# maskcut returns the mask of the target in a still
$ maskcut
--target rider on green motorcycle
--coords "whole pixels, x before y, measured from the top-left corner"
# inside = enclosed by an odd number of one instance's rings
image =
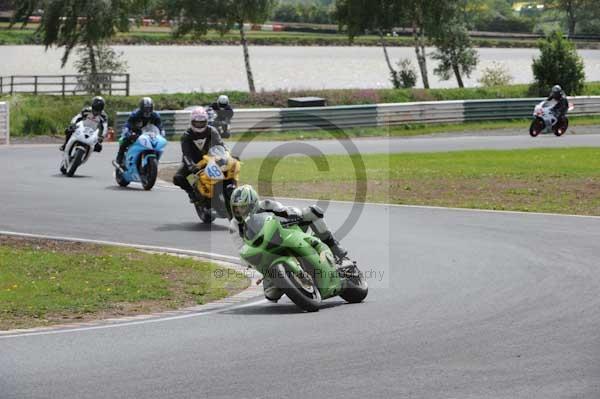
[[[260,201],[258,194],[251,185],[244,185],[236,189],[231,196],[231,210],[234,217],[232,221],[232,226],[242,237],[245,230],[245,222],[253,213],[271,213],[279,217],[283,218],[296,222],[300,225],[310,226],[315,235],[325,244],[330,248],[338,264],[342,262],[347,256],[348,251],[340,245],[324,221],[324,213],[322,209],[315,205],[301,209],[294,207],[287,207],[276,201],[270,200],[266,200]]]

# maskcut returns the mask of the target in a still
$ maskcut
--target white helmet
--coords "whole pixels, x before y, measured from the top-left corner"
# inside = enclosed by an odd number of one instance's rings
[[[206,111],[203,107],[197,107],[192,110],[191,117],[191,121],[190,125],[192,130],[197,133],[202,133],[206,131],[208,124],[208,115]]]
[[[229,105],[230,101],[229,102],[229,97],[226,95],[220,95],[217,102],[219,106],[223,106],[222,107]]]

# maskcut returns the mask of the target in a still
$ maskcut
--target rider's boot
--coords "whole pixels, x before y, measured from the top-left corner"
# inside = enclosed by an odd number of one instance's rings
[[[331,233],[328,238],[322,240],[324,244],[326,244],[331,250],[335,258],[337,264],[342,264],[343,260],[347,258],[348,252],[345,248],[341,246],[339,242],[334,238]]]
[[[265,278],[262,283],[263,283],[264,294],[266,299],[272,302],[276,303],[283,295],[284,294],[282,290],[275,286],[274,282],[269,278]]]
[[[74,131],[70,128],[66,128],[68,129],[65,129],[65,140],[63,144],[59,147],[59,150],[64,152],[64,151],[69,140],[73,132]]]
[[[126,166],[124,161],[125,155],[126,146],[125,145],[121,145],[119,148],[118,154],[117,155],[116,162],[124,171],[126,168]]]

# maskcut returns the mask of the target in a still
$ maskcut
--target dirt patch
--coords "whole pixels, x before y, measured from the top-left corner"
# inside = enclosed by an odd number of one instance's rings
[[[59,241],[25,237],[0,235],[0,245],[7,246],[19,249],[27,249],[38,250],[70,254],[83,254],[101,256],[104,252],[104,247],[100,245],[91,244],[68,241]]]
[[[559,178],[548,177],[536,179],[496,178],[418,179],[405,179],[380,181],[376,180],[369,180],[365,186],[366,201],[387,203],[504,210],[516,210],[591,215],[600,215],[600,178]],[[259,191],[264,194],[271,187],[273,196],[324,199],[356,200],[357,182],[345,181],[343,182],[275,183],[271,185],[259,184]]]

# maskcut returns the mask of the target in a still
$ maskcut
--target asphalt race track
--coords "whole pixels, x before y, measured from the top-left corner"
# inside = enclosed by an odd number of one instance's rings
[[[600,398],[600,218],[367,205],[343,243],[371,276],[369,296],[364,304],[348,305],[341,300],[328,300],[317,314],[302,313],[289,301],[271,305],[260,300],[214,313],[177,320],[26,336],[0,337],[0,398],[354,398]],[[82,167],[74,179],[63,178],[58,171],[60,154],[55,146],[20,146],[0,149],[0,230],[147,244],[236,255],[223,220],[210,230],[199,223],[183,192],[163,185],[149,193],[136,186],[123,190],[115,185],[110,164],[115,148],[109,144],[107,150]],[[356,141],[359,151],[415,150],[421,147],[441,151],[475,148],[531,147],[532,138],[481,139],[455,138]],[[543,137],[532,145],[600,145],[598,136]],[[349,215],[352,204],[330,203],[326,219],[338,228]],[[254,143],[243,155],[247,157],[269,154],[277,144]],[[310,142],[325,152],[339,152],[339,144]],[[177,144],[172,144],[165,160],[177,160]]]

